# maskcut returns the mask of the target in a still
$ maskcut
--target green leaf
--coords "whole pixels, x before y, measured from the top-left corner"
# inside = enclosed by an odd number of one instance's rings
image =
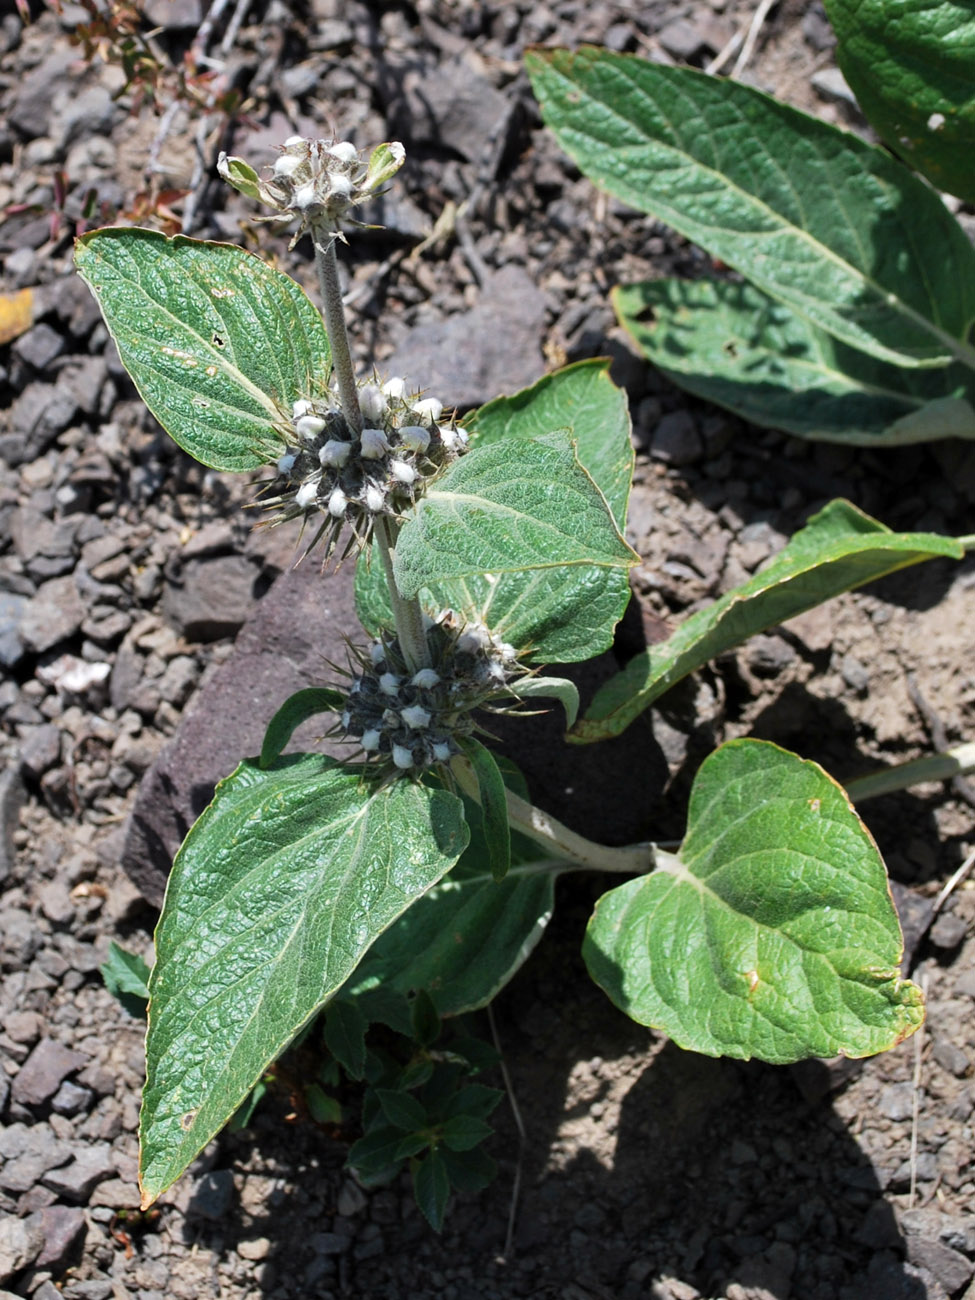
[[[826,10],[838,37],[837,60],[866,117],[892,150],[923,173],[937,188],[975,202],[975,179],[970,162],[975,141],[975,98],[971,92],[975,76],[975,18],[970,0],[825,0]]]
[[[964,548],[954,539],[926,533],[895,533],[848,502],[837,499],[813,516],[768,566],[706,608],[692,615],[665,641],[638,655],[599,689],[588,711],[568,736],[573,742],[588,743],[619,734],[645,709],[676,682],[727,649],[766,629],[777,625],[840,594],[915,563],[938,557],[962,558]]]
[[[617,1006],[638,1022],[663,1030],[681,1046],[699,1052],[782,1064],[813,1056],[866,1056],[891,1048],[915,1031],[923,1020],[923,992],[898,974],[903,942],[880,854],[841,789],[820,767],[766,742],[743,740],[722,745],[701,767],[692,790],[686,836],[679,853],[661,869],[608,892],[598,902],[585,937],[584,956],[591,975]]]
[[[242,471],[257,468],[280,455],[291,435],[294,400],[326,397],[330,365],[330,349],[321,316],[299,285],[252,254],[228,244],[165,237],[154,230],[107,228],[82,236],[76,243],[75,260],[79,273],[95,294],[122,360],[147,407],[173,439],[194,458],[218,470]]]
[[[469,846],[451,872],[417,902],[379,938],[358,967],[342,995],[360,1000],[366,1018],[383,1021],[409,1036],[411,1028],[406,999],[411,990],[422,988],[429,994],[442,1018],[485,1007],[524,963],[541,938],[554,909],[554,883],[561,864],[543,859],[538,846],[518,833],[511,836],[512,868],[500,885],[494,881],[480,806],[464,799],[465,816],[471,835]],[[528,794],[523,779],[502,762],[506,784],[522,796]],[[400,1010],[397,1015],[393,997],[398,997]]]
[[[326,1046],[350,1078],[360,1080],[364,1077],[366,1057],[365,1037],[368,1026],[357,1004],[343,999],[332,999],[325,1008],[323,1037]]]
[[[385,1182],[395,1174],[403,1159],[397,1152],[403,1141],[403,1134],[401,1130],[387,1126],[382,1126],[367,1133],[350,1147],[346,1163],[348,1167],[354,1170],[361,1181],[368,1185]]]
[[[478,573],[438,584],[420,595],[430,612],[448,607],[483,622],[506,641],[519,648],[531,648],[535,659],[565,663],[586,659],[609,647],[630,595],[628,576],[622,569],[583,566],[555,569],[539,569],[485,576]],[[512,397],[501,397],[479,409],[467,422],[474,448],[536,437],[560,428],[570,429],[579,461],[599,488],[619,525],[625,520],[633,463],[629,416],[625,393],[609,380],[609,363],[600,359],[577,363],[545,377]],[[382,567],[360,558],[356,574],[356,605],[364,626],[374,635],[393,621]]]
[[[128,951],[113,941],[109,944],[107,960],[98,968],[107,989],[122,1005],[127,1012],[136,1018],[145,1018],[148,998],[148,983],[150,968],[138,954]]]
[[[450,1099],[446,1108],[447,1117],[459,1115],[471,1115],[485,1120],[493,1112],[505,1095],[501,1090],[476,1083],[470,1083],[459,1089]]]
[[[579,702],[578,689],[573,681],[564,678],[554,677],[526,676],[510,683],[510,689],[512,694],[523,700],[546,699],[556,699],[562,704],[566,714],[566,727],[573,727],[578,714]]]
[[[448,1119],[443,1125],[441,1131],[442,1140],[447,1147],[456,1152],[469,1151],[494,1134],[491,1126],[478,1117],[467,1114],[459,1114]]]
[[[441,1032],[441,1022],[435,1004],[423,988],[417,991],[411,1006],[411,1022],[413,1039],[422,1047],[429,1048],[437,1041]]]
[[[460,1192],[475,1193],[489,1185],[497,1175],[497,1165],[480,1147],[464,1153],[456,1153],[442,1147],[439,1152],[448,1175],[451,1185]]]
[[[402,1137],[396,1147],[395,1152],[397,1160],[404,1160],[418,1154],[430,1146],[431,1138],[429,1134],[419,1133],[409,1133]]]
[[[260,764],[263,769],[271,766],[287,747],[295,730],[310,718],[324,712],[341,713],[345,706],[346,699],[342,692],[331,688],[312,687],[303,689],[291,695],[275,713],[267,727],[261,749]]]
[[[901,445],[948,437],[975,438],[975,414],[966,385],[971,376],[959,365],[931,371],[894,367],[845,345],[751,285],[722,281],[659,280],[616,289],[612,297],[619,320],[651,362],[676,384],[759,425],[781,429],[800,437],[860,445]]]
[[[571,437],[564,431],[477,448],[453,463],[418,502],[404,524],[396,545],[393,574],[404,597],[415,597],[421,589],[452,579],[579,566],[626,570],[639,560],[621,537],[601,493],[579,463]]]
[[[975,315],[975,249],[936,195],[887,153],[742,84],[592,48],[533,51],[525,59],[544,118],[565,150],[591,179],[618,197],[664,221],[818,326],[854,347],[899,365],[943,365],[959,353]]]
[[[508,817],[505,785],[496,760],[489,750],[474,737],[458,737],[458,742],[464,755],[470,763],[477,781],[483,820],[483,834],[493,880],[498,884],[506,877],[511,865],[511,835]]]
[[[324,1125],[340,1125],[342,1121],[342,1108],[338,1100],[328,1094],[317,1083],[306,1084],[303,1090],[305,1100],[310,1116],[316,1123]]]
[[[450,1185],[446,1166],[439,1152],[433,1149],[422,1161],[415,1165],[413,1173],[414,1194],[418,1205],[427,1220],[436,1232],[441,1232],[450,1191]]]
[[[425,1129],[429,1123],[426,1111],[422,1104],[411,1094],[397,1089],[377,1088],[375,1093],[386,1119],[393,1127],[411,1133]]]
[[[285,757],[267,771],[248,760],[218,786],[214,801],[192,828],[176,859],[156,937],[157,963],[151,976],[147,1069],[141,1124],[141,1185],[146,1206],[168,1187],[230,1116],[265,1069],[348,978],[375,939],[452,867],[468,839],[461,801],[448,792],[405,781],[370,787],[361,770],[317,754]]]

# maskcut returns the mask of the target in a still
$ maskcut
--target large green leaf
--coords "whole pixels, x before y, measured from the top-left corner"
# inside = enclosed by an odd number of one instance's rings
[[[962,558],[963,546],[953,539],[929,533],[895,533],[848,502],[837,499],[813,516],[768,566],[706,608],[692,615],[665,641],[634,657],[626,667],[599,689],[588,711],[569,734],[570,739],[584,744],[620,734],[645,709],[676,682],[727,649],[833,597],[899,569],[935,557]]]
[[[630,595],[628,577],[625,570],[586,565],[552,570],[540,569],[486,576],[476,573],[435,585],[421,596],[430,610],[450,607],[482,621],[517,648],[531,647],[537,660],[565,663],[586,659],[609,647]],[[606,360],[597,359],[572,365],[542,378],[534,385],[510,397],[500,397],[481,408],[468,421],[474,448],[530,438],[561,428],[570,429],[579,461],[598,486],[620,527],[625,520],[633,463],[629,416],[625,393],[610,381]],[[392,621],[381,566],[360,558],[356,575],[356,602],[361,621],[372,633]]]
[[[975,315],[975,250],[937,196],[886,152],[782,104],[745,85],[592,48],[577,50],[533,50],[525,58],[544,117],[563,147],[590,178],[625,201],[655,215],[819,326],[855,347],[898,365],[945,365],[955,355],[975,356],[964,344]]]
[[[975,176],[971,163],[975,135],[975,13],[970,0],[825,0],[826,10],[838,36],[837,61],[868,119],[892,150],[925,174],[936,187],[975,202]]]
[[[150,1204],[182,1171],[232,1114],[265,1069],[352,972],[373,941],[452,867],[468,842],[461,801],[451,793],[402,780],[376,787],[366,784],[361,771],[317,754],[284,758],[268,771],[247,760],[219,786],[213,802],[193,827],[176,859],[156,937],[157,962],[151,977],[146,1081],[141,1122],[141,1183],[144,1204]]]
[[[623,539],[600,491],[578,461],[571,436],[565,431],[495,443],[476,448],[452,464],[416,503],[397,540],[393,571],[401,593],[409,599],[422,589],[453,579],[551,570],[607,568],[625,571],[640,560]]]
[[[613,299],[618,318],[653,364],[672,380],[698,396],[728,408],[753,423],[784,430],[799,437],[861,445],[900,445],[950,437],[975,438],[975,413],[968,396],[971,374],[958,364],[936,370],[894,367],[849,347],[751,285],[724,281],[658,280],[615,289]]]
[[[411,1032],[406,997],[419,988],[428,993],[441,1016],[452,1016],[484,1007],[515,974],[539,942],[554,908],[554,886],[561,864],[545,859],[537,844],[517,832],[511,836],[511,868],[502,882],[493,879],[493,859],[486,842],[483,815],[477,803],[464,799],[465,816],[471,831],[470,843],[454,868],[391,926],[368,951],[342,994],[355,999],[367,1018],[382,1021],[405,1033]],[[507,786],[527,798],[525,781],[505,760],[499,760]]]
[[[107,228],[83,236],[77,241],[74,261],[95,295],[122,359],[148,408],[175,441],[197,460],[218,470],[248,470],[267,463],[282,453],[291,424],[293,402],[326,395],[330,368],[330,349],[321,316],[299,285],[252,254],[229,244],[199,241],[136,228]]]
[[[904,944],[879,851],[842,790],[820,767],[766,742],[742,740],[725,744],[702,764],[691,793],[687,833],[680,850],[654,871],[607,893],[599,901],[588,927],[583,953],[591,975],[617,1005],[636,1021],[663,1030],[682,1047],[708,1054],[786,1063],[812,1056],[866,1056],[891,1048],[915,1031],[923,1020],[923,992],[898,974]]]

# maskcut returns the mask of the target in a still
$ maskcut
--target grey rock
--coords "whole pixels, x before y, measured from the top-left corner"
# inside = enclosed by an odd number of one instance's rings
[[[151,24],[169,30],[197,29],[202,21],[203,12],[201,0],[147,0],[144,11],[146,20]]]
[[[261,571],[244,556],[230,555],[191,561],[183,566],[178,579],[167,587],[163,600],[163,613],[188,641],[206,642],[236,634],[253,609],[258,594],[257,585]]]
[[[71,1157],[71,1148],[57,1138],[47,1124],[27,1125],[20,1123],[8,1126],[5,1143],[5,1162],[0,1173],[0,1188],[10,1193],[19,1194],[30,1191],[48,1171],[66,1163]]]
[[[909,1081],[886,1085],[881,1091],[877,1106],[881,1114],[896,1122],[900,1122],[910,1119],[913,1113],[913,1089]]]
[[[25,733],[21,743],[20,757],[24,769],[28,774],[36,779],[59,762],[61,755],[61,734],[59,728],[52,723],[46,723],[30,729]]]
[[[43,1038],[34,1049],[12,1082],[12,1095],[14,1100],[24,1106],[41,1106],[51,1100],[67,1076],[85,1067],[89,1062],[89,1056],[68,1048],[51,1038]]]
[[[31,1224],[26,1220],[7,1215],[0,1219],[0,1283],[5,1283],[34,1261],[45,1243],[42,1231],[38,1224]]]
[[[78,1148],[74,1161],[47,1172],[41,1181],[61,1198],[84,1204],[93,1187],[98,1183],[114,1176],[116,1172],[111,1156],[111,1148],[106,1142]]]
[[[64,1286],[61,1293],[64,1300],[109,1300],[116,1294],[115,1285],[109,1278],[69,1282]]]
[[[12,290],[36,285],[37,271],[37,255],[34,249],[26,247],[16,249],[6,257],[4,265],[4,275]]]
[[[0,667],[12,668],[20,661],[24,652],[24,644],[21,629],[22,619],[28,603],[26,596],[17,593],[0,590]]]
[[[945,1070],[957,1077],[962,1077],[970,1071],[971,1063],[966,1053],[959,1046],[947,1039],[938,1038],[935,1043],[932,1054],[936,1062]]]
[[[48,57],[21,80],[9,111],[8,122],[27,139],[36,139],[46,134],[52,111],[52,88],[62,82],[69,67],[76,57],[75,51],[66,45],[55,49]]]
[[[524,270],[516,265],[509,265],[489,277],[475,306],[469,311],[415,328],[385,364],[389,373],[404,376],[408,383],[421,381],[429,395],[439,398],[447,406],[465,410],[480,405],[500,393],[513,393],[540,378],[545,368],[540,348],[545,322],[545,297]]]
[[[899,882],[891,880],[890,885],[891,893],[901,926],[904,939],[904,953],[901,965],[902,974],[907,975],[912,968],[919,945],[929,929],[933,915],[932,900],[903,885]]]
[[[59,108],[50,126],[50,134],[58,143],[62,151],[76,140],[109,135],[118,111],[117,106],[107,86],[94,84],[67,98]]]
[[[340,1216],[349,1217],[361,1212],[369,1202],[365,1192],[358,1183],[351,1179],[346,1179],[343,1183],[338,1195],[336,1206],[337,1211]]]
[[[80,629],[85,617],[85,609],[73,577],[65,576],[52,579],[42,584],[30,601],[21,621],[21,631],[25,644],[36,652],[41,653],[76,634]]]
[[[650,451],[653,457],[675,467],[681,467],[695,463],[703,455],[704,445],[690,412],[679,410],[664,415],[654,430]]]
[[[40,947],[42,936],[31,916],[20,908],[8,907],[0,911],[0,954],[3,958],[4,964],[13,969],[22,969],[31,959]]]
[[[967,936],[968,924],[964,918],[953,913],[942,913],[931,927],[929,938],[932,944],[943,951],[950,952],[957,948]]]
[[[846,654],[840,660],[839,669],[845,683],[853,690],[860,694],[865,694],[869,687],[869,672],[865,665],[852,654]]]
[[[0,885],[10,873],[15,854],[13,835],[19,823],[20,811],[26,799],[26,793],[18,764],[10,763],[0,769]]]
[[[65,350],[64,336],[45,322],[34,326],[18,338],[11,350],[14,357],[38,371],[42,371]]]
[[[930,1272],[950,1295],[956,1292],[969,1281],[975,1271],[975,1265],[961,1253],[939,1241],[909,1233],[906,1238],[907,1256],[911,1263]]]
[[[503,147],[503,137],[511,111],[509,100],[490,83],[480,70],[479,63],[466,52],[458,57],[445,59],[435,69],[411,68],[404,74],[400,94],[389,107],[387,118],[395,135],[412,143],[432,142],[449,147],[462,157],[474,162],[484,162],[499,145]]]
[[[51,1102],[52,1110],[59,1114],[69,1117],[75,1116],[90,1109],[94,1094],[91,1090],[67,1079],[61,1085]]]
[[[859,112],[855,97],[839,68],[833,66],[820,70],[812,75],[811,81],[812,87],[825,102],[842,104],[846,107],[855,109]]]
[[[6,428],[11,436],[3,445],[4,458],[12,465],[35,459],[45,451],[59,434],[71,424],[77,412],[77,404],[72,395],[56,385],[35,381],[27,386],[14,401],[6,417]]]
[[[657,41],[664,50],[676,60],[691,61],[709,47],[708,33],[700,26],[681,17],[668,23],[657,35]]]
[[[232,1170],[220,1169],[203,1174],[197,1181],[188,1205],[187,1212],[188,1217],[202,1218],[215,1222],[222,1220],[230,1213],[235,1198],[235,1189]]]
[[[352,1238],[332,1232],[317,1232],[312,1235],[309,1241],[310,1249],[314,1255],[332,1256],[342,1254],[350,1249],[352,1242]]]
[[[76,917],[76,908],[72,901],[67,884],[61,879],[57,878],[42,885],[38,892],[38,899],[43,915],[56,925],[63,927],[69,925]]]
[[[79,1208],[59,1205],[52,1205],[31,1216],[28,1222],[37,1223],[43,1234],[43,1246],[34,1263],[35,1269],[46,1269],[58,1275],[77,1259],[81,1252],[87,1233],[87,1225],[83,1211]]]

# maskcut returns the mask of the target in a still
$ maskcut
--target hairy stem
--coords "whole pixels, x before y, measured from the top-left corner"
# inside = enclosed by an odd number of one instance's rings
[[[605,872],[631,874],[645,874],[660,864],[659,860],[671,857],[650,843],[615,848],[597,844],[571,830],[555,818],[508,790],[506,796],[509,825],[543,847],[553,858],[567,860],[581,867]],[[479,802],[479,787],[471,765],[466,758],[457,755],[452,762],[451,771],[462,791],[471,798]]]
[[[342,412],[351,431],[356,435],[362,433],[363,423],[350,350],[340,287],[334,233],[324,225],[314,225],[311,230],[326,328],[331,349],[333,367],[336,375]]]
[[[898,791],[929,781],[942,781],[965,775],[975,770],[975,743],[968,743],[944,752],[903,763],[846,783],[845,788],[852,802],[857,803],[869,798]]]
[[[398,526],[385,516],[377,515],[374,522],[374,540],[382,561],[390,597],[398,639],[405,659],[412,672],[431,666],[432,659],[424,627],[422,611],[417,599],[408,600],[402,597],[396,584],[393,571],[392,552],[395,546],[395,536]]]

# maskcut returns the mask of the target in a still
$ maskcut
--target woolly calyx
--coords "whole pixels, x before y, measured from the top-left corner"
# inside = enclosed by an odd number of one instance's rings
[[[380,386],[376,381],[361,386],[370,424],[358,434],[352,433],[335,397],[294,401],[290,430],[281,430],[290,445],[277,461],[275,475],[262,489],[263,506],[275,513],[268,523],[275,524],[299,517],[319,526],[310,546],[323,542],[328,560],[346,523],[353,534],[345,552],[370,543],[376,516],[400,517],[424,491],[427,484],[467,448],[467,433],[455,425],[453,417],[444,418],[441,402],[409,392],[403,379],[395,378]]]
[[[221,177],[247,197],[262,202],[277,214],[298,218],[300,222],[295,241],[305,229],[318,224],[338,234],[341,224],[360,225],[348,215],[354,207],[374,197],[403,164],[406,151],[398,141],[376,145],[367,158],[350,142],[292,136],[286,141],[268,176],[262,178],[244,159],[221,153],[216,166]]]
[[[370,760],[387,764],[395,773],[416,776],[433,767],[447,765],[460,750],[458,739],[478,730],[474,710],[508,711],[520,704],[508,684],[525,673],[513,649],[479,623],[464,623],[449,609],[428,625],[426,635],[434,666],[410,675],[397,638],[381,638],[358,654],[358,671],[354,673],[339,731],[347,739],[356,742]]]

